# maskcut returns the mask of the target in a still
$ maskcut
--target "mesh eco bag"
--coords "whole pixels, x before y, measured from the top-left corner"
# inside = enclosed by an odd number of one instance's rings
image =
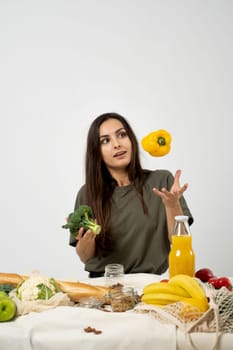
[[[27,300],[20,300],[17,296],[16,289],[13,289],[9,294],[15,303],[17,307],[17,314],[18,316],[27,314],[31,312],[41,312],[59,306],[67,306],[74,305],[67,294],[62,292],[58,292],[48,299],[44,300],[45,299]],[[31,284],[27,285],[28,290],[31,291],[37,284],[42,283],[48,283],[48,278],[40,274],[40,272],[35,270],[30,273],[28,278],[25,282],[31,281]]]
[[[40,312],[60,306],[71,306],[74,304],[69,298],[66,294],[61,292],[57,293],[49,299],[47,300],[43,300],[23,301],[19,300],[16,295],[15,290],[11,292],[10,291],[10,295],[13,300],[16,304],[17,308],[17,315],[19,316],[27,314],[31,312]]]
[[[144,313],[149,313],[154,318],[162,323],[171,324],[175,325],[176,327],[185,332],[190,346],[194,349],[196,348],[191,339],[190,334],[193,332],[210,332],[215,333],[216,337],[212,350],[216,349],[218,342],[218,340],[222,333],[233,333],[233,292],[224,287],[218,290],[216,290],[209,284],[200,283],[206,294],[209,300],[209,309],[205,312],[201,312],[197,307],[180,302],[169,304],[163,307],[158,307],[140,302],[135,308],[135,312]]]

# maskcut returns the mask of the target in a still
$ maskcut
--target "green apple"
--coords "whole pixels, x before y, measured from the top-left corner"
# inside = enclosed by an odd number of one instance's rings
[[[9,320],[13,319],[16,313],[16,309],[17,310],[15,302],[10,298],[8,297],[2,297],[4,298],[0,298],[0,322],[11,321]]]
[[[0,291],[0,299],[5,298],[9,297],[8,296],[6,292],[2,291]]]

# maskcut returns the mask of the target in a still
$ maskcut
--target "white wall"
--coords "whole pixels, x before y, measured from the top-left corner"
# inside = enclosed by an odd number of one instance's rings
[[[150,0],[125,1],[102,0],[98,1],[24,0],[0,0],[0,137],[1,175],[0,188],[1,238],[0,271],[26,273],[35,270],[59,278],[85,279],[86,274],[73,249],[68,244],[68,232],[61,228],[68,212],[72,211],[76,194],[83,181],[84,153],[87,130],[91,121],[99,114],[109,111],[116,111],[126,116],[135,130],[139,140],[149,132],[161,128],[167,129],[173,136],[172,151],[165,158],[153,158],[141,150],[143,165],[149,169],[166,168],[173,172],[178,168],[183,169],[182,182],[189,182],[189,188],[185,196],[196,221],[192,228],[193,238],[198,267],[211,267],[217,275],[232,275],[232,224],[233,194],[232,185],[233,171],[232,162],[233,66],[233,2],[229,0],[190,0],[162,1]]]

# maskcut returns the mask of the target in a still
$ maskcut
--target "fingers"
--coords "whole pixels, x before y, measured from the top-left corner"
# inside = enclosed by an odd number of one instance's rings
[[[170,192],[165,188],[163,188],[160,190],[155,187],[151,190],[160,197],[164,194],[166,194]]]
[[[179,169],[177,170],[176,171],[174,177],[174,185],[179,186],[179,183],[181,174],[181,170]]]
[[[188,187],[188,185],[186,182],[181,188],[180,183],[181,170],[179,169],[177,170],[176,171],[174,176],[174,180],[173,185],[171,190],[174,192],[178,192],[182,194],[185,192]]]
[[[78,232],[77,237],[76,235],[76,240],[80,240],[82,237],[84,232],[84,228],[82,227],[81,227]]]
[[[155,194],[160,195],[160,191],[156,188],[154,187],[152,190]]]
[[[170,198],[170,199],[174,197],[174,196],[180,198],[181,195],[187,190],[188,186],[188,184],[186,183],[180,188],[173,188],[172,191],[168,191],[166,188],[162,188],[160,192],[157,188],[154,188],[152,189],[154,193],[162,199]]]
[[[188,187],[188,183],[185,184],[181,187],[180,192],[182,194],[186,191]]]
[[[76,240],[80,241],[81,240],[88,240],[95,239],[96,235],[91,232],[93,231],[89,230],[85,231],[83,227],[79,229],[78,234],[76,237]]]
[[[168,196],[170,192],[168,191],[164,188],[160,189],[162,190],[160,191],[156,188],[154,188],[152,189],[155,194],[163,200],[165,200]]]
[[[166,198],[170,198],[170,199],[174,196],[180,198],[181,195],[186,191],[188,187],[188,183],[186,183],[182,186],[180,186],[180,182],[181,170],[180,169],[176,170],[174,177],[174,182],[169,192],[166,188],[163,188],[160,190],[154,187],[153,189],[152,189],[154,193],[162,199],[165,200]]]
[[[94,240],[95,240],[96,236],[91,230],[87,230],[83,236],[82,238],[87,241]]]

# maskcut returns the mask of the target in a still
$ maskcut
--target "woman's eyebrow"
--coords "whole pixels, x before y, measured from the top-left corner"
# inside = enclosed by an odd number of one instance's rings
[[[126,130],[124,129],[126,128],[122,127],[118,129],[118,131],[117,129],[115,133],[117,134],[118,133],[123,130]]]
[[[115,131],[115,134],[119,133],[121,131],[126,129],[123,127],[120,128]],[[109,135],[107,134],[103,135],[100,135],[99,138],[109,137]]]

